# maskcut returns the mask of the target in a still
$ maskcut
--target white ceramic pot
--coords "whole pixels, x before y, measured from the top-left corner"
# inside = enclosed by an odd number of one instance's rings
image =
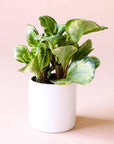
[[[63,85],[44,84],[35,82],[30,78],[29,81],[29,117],[30,125],[31,127],[40,131],[47,132],[51,132],[53,133],[66,131],[73,128],[74,127],[76,123],[75,104],[75,99],[76,93],[75,88],[76,88],[75,84]]]

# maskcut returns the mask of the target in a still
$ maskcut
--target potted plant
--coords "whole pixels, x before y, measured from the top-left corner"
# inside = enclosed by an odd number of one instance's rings
[[[72,19],[66,22],[66,24],[62,24],[58,25],[56,21],[52,17],[48,16],[40,16],[39,19],[41,25],[44,29],[44,34],[40,35],[35,27],[29,24],[27,26],[27,35],[26,35],[28,46],[32,47],[30,51],[26,46],[22,45],[18,45],[14,50],[14,55],[17,61],[22,62],[20,63],[25,63],[25,66],[18,71],[25,72],[31,72],[35,75],[29,79],[29,112],[30,122],[30,126],[41,131],[50,132],[60,132],[68,130],[72,128],[76,124],[75,117],[75,87],[74,83],[85,85],[92,81],[94,77],[95,73],[95,69],[100,65],[100,60],[95,56],[87,56],[94,50],[92,47],[92,43],[91,39],[89,39],[83,43],[84,44],[79,45],[79,41],[82,36],[92,32],[100,31],[108,28],[104,26],[100,26],[92,21],[81,19]]]

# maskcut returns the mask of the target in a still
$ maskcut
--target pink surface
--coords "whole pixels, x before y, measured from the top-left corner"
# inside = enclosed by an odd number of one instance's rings
[[[56,0],[58,1],[50,0],[1,0],[0,3],[0,144],[48,144],[52,143],[57,144],[114,144],[114,86],[113,82],[114,78],[114,15],[113,17],[114,9],[114,0],[85,0],[87,1],[81,0],[80,1],[72,0],[68,1],[64,0]],[[102,32],[87,35],[82,38],[81,43],[88,38],[92,38],[94,50],[93,55],[97,55],[101,60],[101,66],[96,72],[96,77],[89,85],[83,86],[77,85],[77,126],[72,130],[65,133],[55,134],[42,133],[34,130],[29,127],[28,118],[28,79],[29,75],[17,72],[17,70],[23,66],[23,65],[14,60],[13,55],[13,50],[16,45],[21,44],[26,44],[26,40],[25,36],[26,32],[25,24],[31,24],[35,25],[40,32],[42,31],[40,26],[39,28],[38,18],[39,16],[44,14],[49,15],[53,17],[60,23],[65,23],[68,19],[73,18],[82,18],[96,21],[98,24],[107,26],[110,28]]]

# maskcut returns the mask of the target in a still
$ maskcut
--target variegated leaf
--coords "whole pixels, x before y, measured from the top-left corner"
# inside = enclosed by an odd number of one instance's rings
[[[69,62],[71,59],[73,54],[77,52],[77,48],[75,46],[69,45],[70,46],[65,46],[59,47],[53,50],[52,53],[58,58],[58,62],[61,64],[62,64],[64,70],[65,68],[65,67]]]
[[[44,30],[47,35],[52,35],[56,34],[58,30],[58,26],[56,22],[52,17],[48,16],[40,16],[39,18],[41,26],[44,27]]]
[[[23,45],[19,45],[15,47],[17,48],[14,49],[14,56],[17,61],[28,64],[31,60],[30,52],[29,51],[27,47]]]
[[[27,32],[26,36],[27,42],[30,47],[37,47],[39,43],[39,42],[36,37],[38,36],[38,32],[36,28],[33,26],[29,24],[27,26]]]
[[[95,71],[95,66],[93,61],[92,58],[88,57],[86,57],[80,60],[78,60],[73,62],[68,69],[66,78],[64,79],[57,80],[53,81],[53,82],[61,84],[62,83],[68,83],[68,82],[81,84],[83,85],[87,84],[92,81],[93,77],[94,79]]]
[[[91,57],[93,60],[95,65],[95,69],[96,69],[100,66],[100,62],[99,58],[95,56],[91,56]]]
[[[68,34],[72,41],[77,43],[80,39],[82,35],[87,34],[93,32],[100,31],[108,28],[104,26],[99,26],[99,25],[92,21],[81,19],[72,19],[68,21],[65,26],[65,30],[67,34]]]

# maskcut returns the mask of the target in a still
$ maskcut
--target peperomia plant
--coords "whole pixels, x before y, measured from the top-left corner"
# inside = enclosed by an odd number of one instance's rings
[[[44,83],[53,83],[60,84],[75,83],[82,84],[84,85],[89,83],[94,77],[95,73],[95,69],[100,65],[100,61],[97,57],[93,56],[88,56],[93,50],[92,45],[92,41],[89,39],[86,41],[81,45],[77,44],[82,36],[92,32],[100,31],[108,28],[104,26],[99,26],[99,25],[92,21],[81,19],[73,19],[69,20],[66,24],[62,24],[58,25],[57,23],[52,17],[48,16],[40,16],[39,19],[41,25],[44,29],[44,34],[40,35],[35,27],[29,24],[27,26],[27,33],[26,37],[28,45],[31,47],[31,52],[26,46],[22,45],[18,45],[14,50],[14,54],[17,61],[27,64],[22,68],[18,71],[25,72],[30,72],[34,73],[35,77],[34,76],[34,81]]]

